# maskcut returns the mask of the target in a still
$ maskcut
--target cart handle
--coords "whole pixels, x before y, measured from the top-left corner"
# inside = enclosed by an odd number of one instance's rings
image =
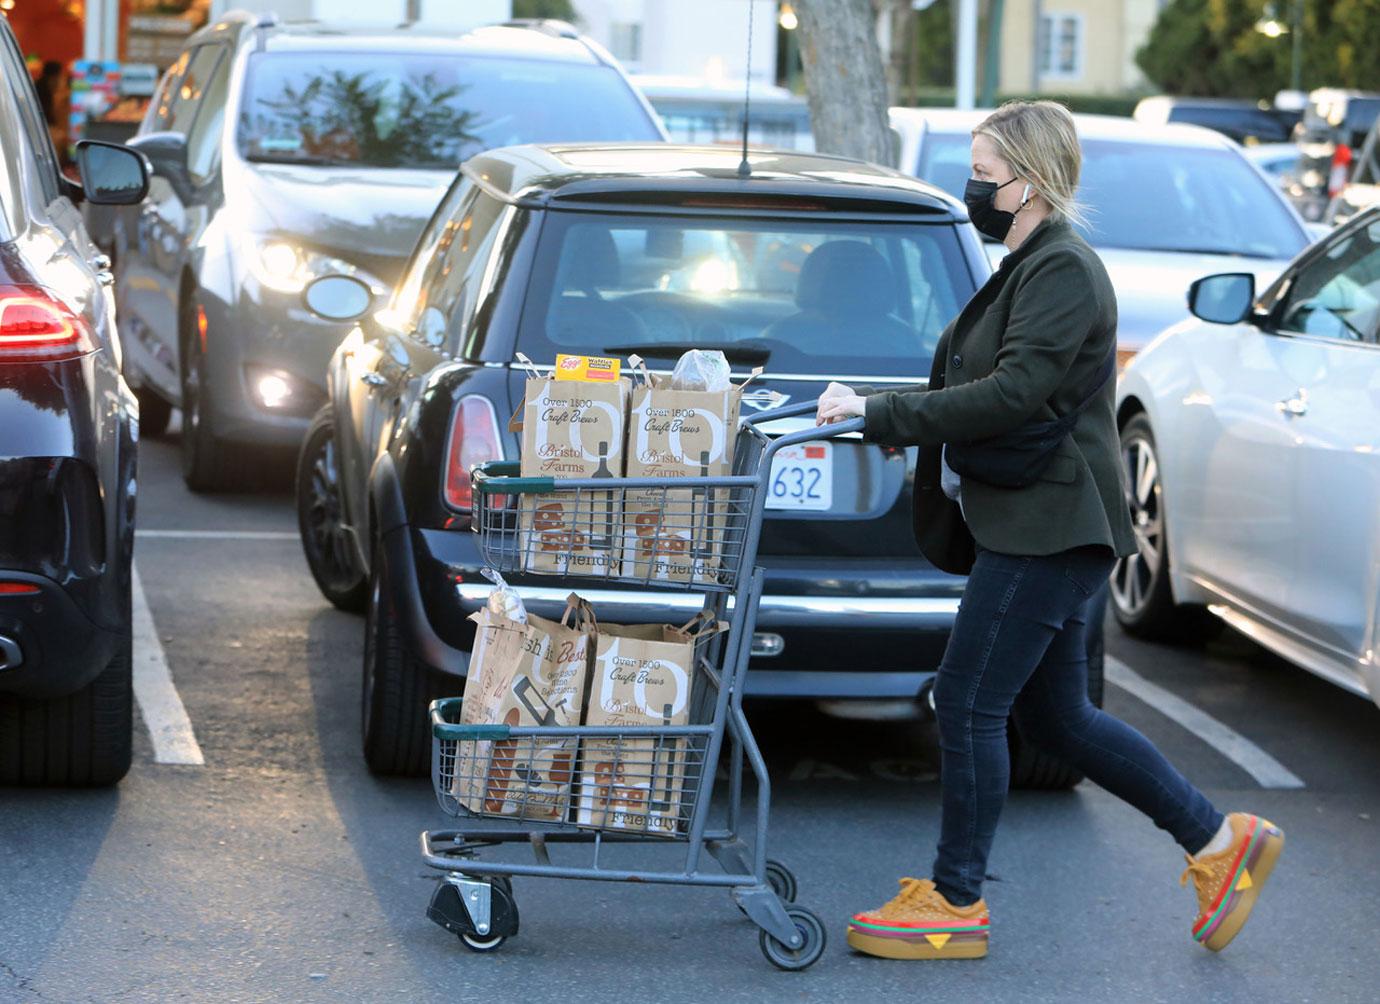
[[[459,716],[463,698],[453,697],[434,700],[430,706],[430,716],[433,735],[439,739],[480,740],[505,740],[509,738],[510,729],[507,725],[491,724],[459,724],[455,721]]]
[[[476,465],[471,472],[472,483],[475,490],[486,495],[511,494],[545,494],[555,491],[555,479],[548,477],[520,477],[520,462],[506,461],[494,461]]]
[[[767,460],[779,449],[808,442],[826,440],[864,431],[865,421],[860,417],[828,425],[803,429],[776,437],[767,449]],[[813,399],[754,414],[743,419],[743,424],[755,427],[775,420],[800,416],[817,411],[819,400]]]
[[[798,416],[816,410],[818,405],[818,399],[814,399],[759,412],[743,417],[742,423],[748,425],[757,425],[779,419]]]

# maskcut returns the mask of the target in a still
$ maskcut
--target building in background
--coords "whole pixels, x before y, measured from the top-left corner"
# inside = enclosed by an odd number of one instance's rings
[[[1005,0],[1001,30],[1000,91],[1006,93],[1117,94],[1144,88],[1147,82],[1135,63],[1135,53],[1143,46],[1166,0]]]
[[[753,27],[751,75],[754,82],[773,83],[776,75],[778,3],[772,0],[573,0],[581,30],[608,49],[630,72],[696,78],[711,84],[744,80],[747,72],[748,24],[748,2],[753,3]]]

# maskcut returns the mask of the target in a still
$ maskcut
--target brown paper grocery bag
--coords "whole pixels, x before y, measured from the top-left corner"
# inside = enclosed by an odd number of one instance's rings
[[[707,623],[701,616],[684,625],[599,626],[584,722],[590,726],[674,726],[688,723],[697,644],[727,627],[723,622]],[[672,738],[586,738],[580,752],[580,781],[575,820],[581,826],[602,829],[628,830],[670,836],[680,831],[682,792],[688,778],[696,783],[703,766],[704,747],[698,744],[692,753],[685,740]],[[696,768],[688,773],[687,759],[693,756]]]
[[[502,724],[512,726],[576,726],[581,720],[589,657],[595,630],[593,614],[585,602],[572,593],[562,620],[556,623],[528,613],[526,625],[485,608],[469,617],[476,625],[476,637],[462,702],[461,724]],[[458,744],[452,792],[471,812],[538,820],[565,821],[568,816],[577,740],[573,738],[470,741]]]
[[[626,477],[674,480],[689,477],[723,477],[731,474],[743,390],[760,371],[724,392],[671,390],[669,378],[644,373],[644,382],[632,391],[626,458]],[[741,533],[742,522],[728,520],[731,495],[725,490],[685,489],[649,490],[628,489],[624,505],[623,574],[654,581],[717,582],[726,550],[742,546],[742,541],[728,538],[729,528]]]
[[[622,478],[629,381],[592,382],[533,376],[526,381],[522,425],[521,475],[557,478]],[[526,496],[519,528],[524,570],[564,574],[617,575],[621,549],[621,500],[616,493],[584,492],[578,502],[572,494]]]

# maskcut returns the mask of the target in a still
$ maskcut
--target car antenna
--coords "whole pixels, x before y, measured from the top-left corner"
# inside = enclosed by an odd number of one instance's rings
[[[750,100],[752,57],[753,19],[755,4],[754,0],[749,0],[748,4],[749,16],[744,96],[744,105],[742,129],[742,156],[737,172],[740,179],[748,179],[751,175],[751,168],[748,157]]]

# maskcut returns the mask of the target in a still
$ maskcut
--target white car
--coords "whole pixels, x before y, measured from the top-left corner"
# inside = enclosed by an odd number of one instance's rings
[[[1109,116],[1075,115],[1084,153],[1080,194],[1092,225],[1085,235],[1104,261],[1117,293],[1119,314],[1118,346],[1124,362],[1165,327],[1187,316],[1183,296],[1190,282],[1203,275],[1230,270],[1250,271],[1263,288],[1314,236],[1277,186],[1243,156],[1242,148],[1228,138],[1202,127],[1176,124],[1157,125]],[[890,125],[900,134],[900,168],[961,198],[970,170],[971,131],[991,110],[892,108]],[[988,244],[995,263],[1006,251],[999,243]]]
[[[1380,348],[1380,210],[1372,208],[1302,254],[1261,294],[1249,272],[1210,276],[1193,284],[1188,301],[1195,316],[1164,331],[1128,366],[1118,386],[1118,413],[1139,553],[1119,563],[1110,583],[1114,613],[1125,629],[1140,636],[1170,638],[1198,631],[1210,612],[1284,658],[1355,693],[1380,701]]]

